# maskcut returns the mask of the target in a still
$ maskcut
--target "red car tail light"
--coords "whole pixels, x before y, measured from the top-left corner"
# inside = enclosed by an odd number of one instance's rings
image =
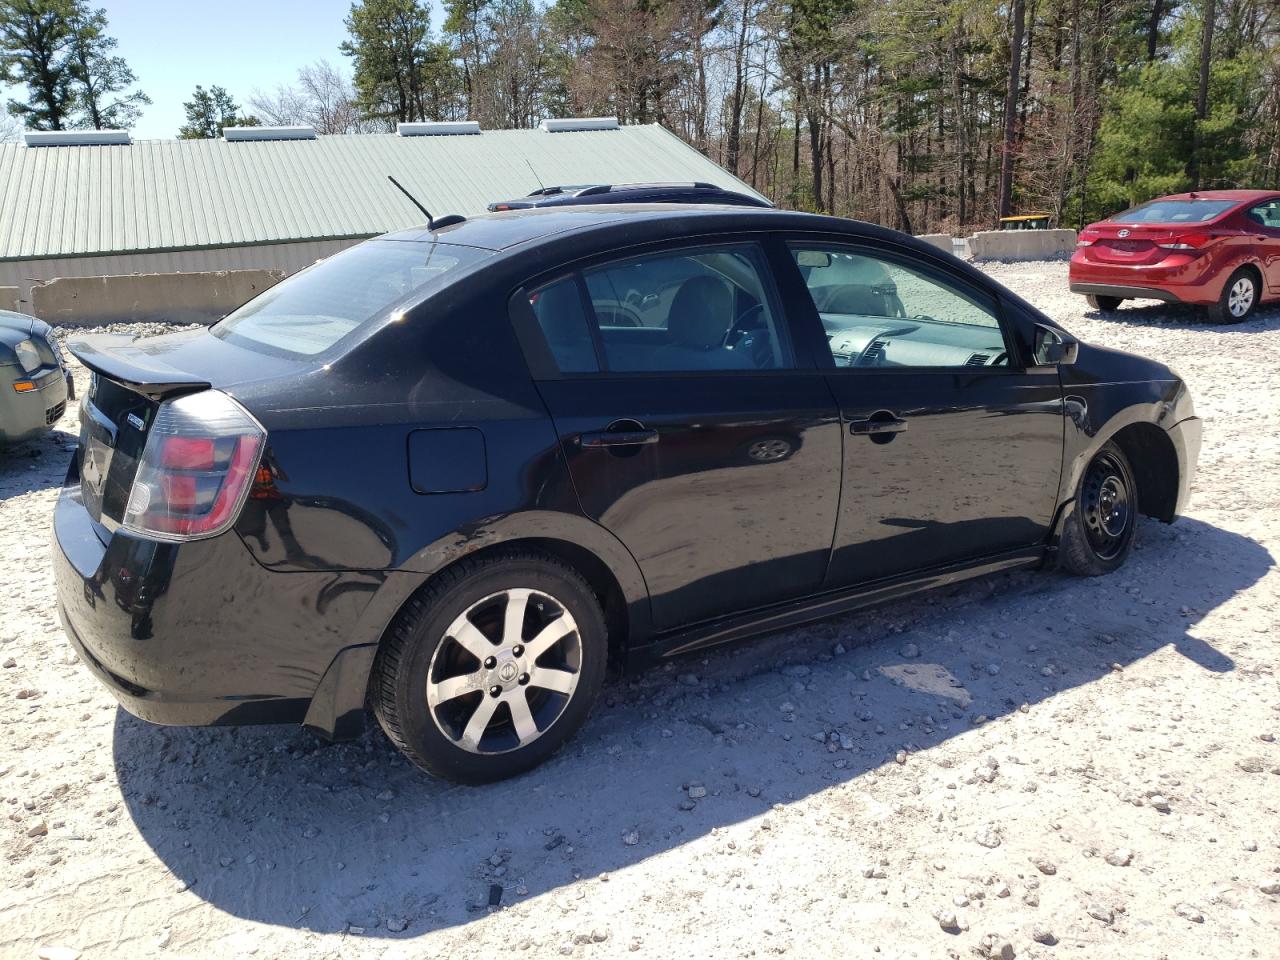
[[[1203,233],[1189,233],[1185,234],[1175,234],[1163,239],[1155,241],[1156,245],[1162,249],[1182,251],[1192,251],[1199,250],[1215,239],[1214,235]]]
[[[1077,244],[1078,247],[1084,247],[1092,245],[1099,237],[1098,231],[1087,228],[1078,235]]]
[[[253,483],[267,432],[231,397],[212,389],[163,402],[156,416],[136,472],[122,526],[128,531],[162,540],[183,541],[216,536],[233,525]]]

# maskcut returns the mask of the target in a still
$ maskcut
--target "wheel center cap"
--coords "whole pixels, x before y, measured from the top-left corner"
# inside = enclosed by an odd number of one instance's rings
[[[517,678],[519,671],[517,664],[511,660],[506,660],[499,665],[497,669],[497,677],[504,683],[509,683],[513,681]]]

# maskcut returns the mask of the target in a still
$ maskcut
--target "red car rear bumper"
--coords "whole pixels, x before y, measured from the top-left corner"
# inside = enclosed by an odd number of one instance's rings
[[[1144,298],[1203,305],[1215,303],[1219,298],[1225,277],[1214,266],[1211,258],[1175,256],[1157,265],[1102,264],[1088,259],[1084,251],[1078,249],[1072,258],[1069,269],[1069,287],[1073,293],[1118,297],[1122,299]]]

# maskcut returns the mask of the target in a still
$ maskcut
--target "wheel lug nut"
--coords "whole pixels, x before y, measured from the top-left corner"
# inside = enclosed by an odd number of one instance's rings
[[[519,676],[518,680],[519,684],[524,685],[528,683],[530,679],[530,675],[528,673],[524,673]]]
[[[523,646],[517,644],[512,651],[513,656],[519,657],[523,654],[524,650]]]
[[[489,692],[492,697],[496,698],[500,696],[502,692],[502,687],[496,685],[491,687]]]
[[[484,662],[485,669],[491,669],[495,668],[497,663],[496,658],[492,657],[488,657]]]

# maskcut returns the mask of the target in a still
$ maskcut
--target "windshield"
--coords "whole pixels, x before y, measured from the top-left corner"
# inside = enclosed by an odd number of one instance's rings
[[[430,287],[442,285],[491,255],[489,250],[431,242],[373,241],[358,245],[326,259],[286,279],[227,316],[210,330],[216,336],[243,344],[256,345],[296,355],[311,356],[328,350],[350,333],[386,315],[389,309],[410,295],[427,292]]]
[[[1159,200],[1138,206],[1110,218],[1111,222],[1172,224],[1193,223],[1203,223],[1215,218],[1235,205],[1235,200],[1187,199],[1185,200]]]

